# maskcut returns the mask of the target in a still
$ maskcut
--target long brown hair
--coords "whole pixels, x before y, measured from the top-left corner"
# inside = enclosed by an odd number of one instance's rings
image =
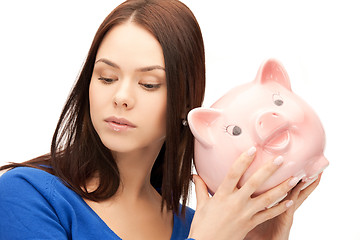
[[[1,170],[23,166],[40,168],[59,177],[74,191],[85,198],[96,201],[104,200],[112,196],[119,187],[121,179],[117,166],[110,151],[102,143],[91,122],[89,111],[89,86],[98,49],[105,35],[113,26],[121,24],[129,20],[143,27],[153,34],[162,47],[164,56],[167,85],[167,99],[166,140],[154,164],[151,175],[151,183],[156,188],[161,189],[162,197],[162,204],[166,203],[167,208],[178,213],[180,198],[185,205],[188,198],[189,186],[189,181],[191,177],[191,163],[193,156],[193,137],[188,127],[182,125],[182,121],[191,109],[200,106],[203,100],[205,88],[205,60],[203,40],[200,28],[192,12],[182,3],[176,0],[128,0],[117,7],[109,14],[100,26],[95,36],[81,72],[71,92],[63,109],[53,136],[50,153],[22,163],[14,163],[0,167]],[[99,188],[89,193],[86,188],[86,182],[97,173],[100,178]]]

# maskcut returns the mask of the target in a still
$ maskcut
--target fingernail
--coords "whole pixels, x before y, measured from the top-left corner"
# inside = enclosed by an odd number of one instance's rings
[[[286,205],[287,208],[291,207],[293,204],[294,203],[293,200],[291,200],[287,202]]]
[[[276,205],[285,198],[286,198],[288,194],[285,194],[285,195],[278,199],[272,204],[267,207],[268,209]]]
[[[255,148],[254,146],[250,148],[247,152],[248,156],[250,156],[250,157],[254,155],[256,151],[256,146]]]
[[[273,162],[274,164],[279,166],[280,165],[283,163],[284,159],[282,156],[277,156],[279,157],[275,158]]]
[[[290,187],[294,187],[299,181],[299,178],[297,177],[295,177],[291,179],[288,184]]]

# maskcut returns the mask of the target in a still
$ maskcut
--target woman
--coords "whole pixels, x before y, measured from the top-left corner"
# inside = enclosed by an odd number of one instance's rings
[[[240,190],[235,186],[256,153],[255,147],[241,155],[214,197],[209,199],[206,186],[197,175],[193,177],[197,194],[197,208],[195,216],[192,209],[185,207],[188,198],[189,182],[191,178],[191,160],[193,156],[193,137],[186,123],[186,115],[191,109],[201,105],[205,88],[205,63],[203,42],[199,26],[191,11],[183,4],[175,0],[129,0],[114,9],[100,26],[95,36],[82,71],[64,107],[54,134],[50,153],[20,164],[11,164],[0,168],[1,170],[14,168],[0,177],[0,239],[120,239],[184,239],[188,237],[196,239],[242,239],[247,238],[284,239],[288,237],[294,210],[316,186],[317,182],[300,194],[300,186],[294,189],[286,200],[271,208],[265,208],[291,190],[298,183],[291,179],[256,198],[251,198],[252,192],[274,172],[282,163],[281,155],[262,168]]]

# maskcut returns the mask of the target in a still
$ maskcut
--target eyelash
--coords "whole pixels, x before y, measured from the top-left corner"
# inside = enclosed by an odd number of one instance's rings
[[[159,86],[162,84],[154,84],[138,83],[142,86],[147,90],[152,91],[161,87]],[[116,82],[116,80],[109,78],[101,77],[97,78],[105,84],[110,84],[114,82],[115,80]]]
[[[115,81],[114,79],[102,77],[100,77],[97,79],[101,81],[105,84],[110,84]]]
[[[160,88],[160,85],[162,84],[153,84],[139,83],[141,85],[147,90],[152,91],[150,90],[154,90]]]

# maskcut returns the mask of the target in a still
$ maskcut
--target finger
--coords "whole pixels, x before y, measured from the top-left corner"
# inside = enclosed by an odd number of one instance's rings
[[[256,148],[252,146],[249,150],[241,154],[235,161],[232,165],[227,174],[225,178],[218,188],[217,192],[222,193],[231,193],[236,189],[237,191],[237,186],[240,179],[244,173],[246,171],[253,160],[256,152]]]
[[[283,162],[283,156],[279,156],[274,159],[270,161],[269,161],[265,164],[252,175],[241,188],[241,194],[246,194],[250,196],[263,184],[264,184],[267,179],[280,167]]]
[[[299,178],[295,177],[291,178],[290,178],[277,186],[260,195],[253,199],[257,204],[255,205],[254,212],[257,212],[264,209],[265,207],[268,208],[272,207],[278,203],[282,200],[287,196],[289,191],[299,182]],[[290,199],[293,200],[295,199]]]
[[[291,207],[293,206],[294,202],[293,200],[286,200],[273,207],[259,212],[253,216],[252,221],[257,225],[262,223],[268,220],[278,216],[286,211]]]
[[[197,175],[192,175],[195,186],[195,190],[197,202],[197,208],[203,204],[204,204],[207,199],[209,198],[208,189],[206,185],[202,179]]]

